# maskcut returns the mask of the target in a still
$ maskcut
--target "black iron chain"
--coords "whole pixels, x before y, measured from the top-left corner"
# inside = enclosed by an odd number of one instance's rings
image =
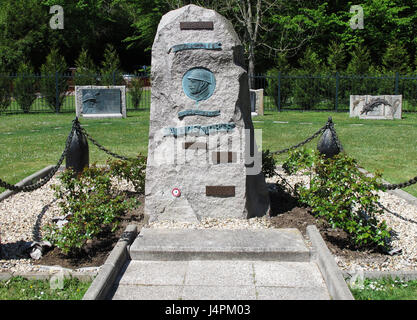
[[[41,187],[51,180],[51,179],[56,173],[59,169],[67,153],[71,143],[74,133],[77,128],[78,119],[76,118],[73,122],[72,128],[70,133],[67,138],[65,148],[61,155],[61,156],[56,165],[47,175],[36,183],[24,186],[18,186],[10,184],[0,179],[0,187],[6,188],[6,189],[18,192],[30,192],[35,190]]]
[[[291,147],[281,150],[273,152],[270,153],[276,155],[277,155],[288,152],[289,151],[293,149],[296,149],[308,143],[321,134],[328,128],[329,124],[327,122],[326,125],[321,128],[311,136],[303,141]]]
[[[412,185],[417,183],[417,176],[405,182],[397,184],[382,184],[380,185],[381,187],[387,189],[385,190],[390,190],[401,189]]]
[[[130,158],[116,154],[117,153],[112,152],[103,146],[99,143],[93,138],[91,137],[85,129],[86,128],[82,128],[80,124],[78,122],[78,127],[80,131],[84,134],[87,139],[89,140],[96,146],[101,150],[113,157],[123,160],[130,161],[128,160],[133,160],[136,158]]]

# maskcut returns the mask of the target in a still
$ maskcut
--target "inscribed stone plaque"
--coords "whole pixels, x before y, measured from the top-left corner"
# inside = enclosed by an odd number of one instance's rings
[[[188,5],[164,15],[159,23],[152,49],[152,89],[145,191],[145,215],[149,222],[160,220],[199,222],[202,217],[220,217],[247,218],[266,215],[269,211],[269,193],[259,165],[252,168],[246,165],[261,157],[260,149],[255,145],[253,124],[251,119],[248,78],[244,65],[243,47],[231,23],[217,12],[194,5]],[[250,154],[249,149],[258,151]],[[180,24],[183,31],[177,30]],[[214,46],[207,44],[222,44]]]
[[[218,197],[234,197],[235,195],[235,187],[233,186],[206,186],[206,194],[207,196]]]
[[[75,90],[76,96],[76,113],[78,117],[81,115],[87,118],[115,118],[126,117],[126,111],[125,94],[126,96],[125,86],[76,86]]]
[[[180,22],[180,29],[183,30],[213,30],[214,28],[213,22],[211,21],[194,21],[190,22]]]

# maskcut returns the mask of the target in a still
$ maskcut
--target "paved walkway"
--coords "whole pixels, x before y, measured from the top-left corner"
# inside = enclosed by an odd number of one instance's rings
[[[109,299],[120,300],[255,300],[269,300],[330,299],[326,284],[316,263],[310,260],[310,254],[302,239],[300,232],[296,229],[258,230],[260,231],[237,230],[173,230],[144,229],[129,249],[134,260],[128,260],[115,283]]]

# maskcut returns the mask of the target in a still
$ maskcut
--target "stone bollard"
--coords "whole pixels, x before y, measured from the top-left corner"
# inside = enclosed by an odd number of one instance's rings
[[[89,152],[88,143],[86,138],[82,132],[77,128],[75,131],[67,153],[66,158],[66,169],[72,168],[78,175],[82,173],[83,169],[89,166]]]

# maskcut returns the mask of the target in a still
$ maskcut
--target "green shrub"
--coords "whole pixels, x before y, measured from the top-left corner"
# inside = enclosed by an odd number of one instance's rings
[[[32,103],[36,100],[35,88],[36,84],[36,80],[34,76],[34,71],[32,66],[28,63],[22,62],[19,66],[18,70],[17,75],[14,81],[14,97],[17,102],[24,113],[29,113]]]
[[[117,228],[120,218],[128,209],[133,207],[137,204],[136,200],[127,199],[125,195],[121,194],[116,194],[111,185],[111,178],[110,171],[105,168],[99,168],[93,165],[83,170],[81,175],[77,178],[72,170],[67,170],[59,176],[61,184],[53,186],[56,196],[62,200],[59,204],[63,215],[68,217],[68,222],[60,228],[55,224],[50,224],[45,227],[46,234],[44,238],[61,249],[64,254],[69,254],[76,253],[82,248],[86,241],[95,237],[106,227],[110,227],[112,232]]]
[[[119,179],[124,179],[133,184],[136,192],[143,194],[145,190],[146,163],[146,158],[139,155],[138,158],[125,161],[126,160],[107,160],[107,163],[110,169],[111,174]]]
[[[96,74],[97,72],[94,65],[93,61],[89,55],[87,50],[82,49],[79,56],[75,62],[76,69],[75,78],[75,84],[79,86],[86,85],[96,85]]]
[[[324,69],[323,63],[316,52],[309,48],[308,47],[303,57],[299,59],[300,69],[295,74],[298,76],[293,83],[293,92],[294,104],[304,110],[314,109],[323,99],[323,96],[327,98],[326,88],[330,80],[320,77]]]
[[[60,55],[57,49],[52,49],[49,55],[47,56],[46,61],[41,67],[41,71],[40,88],[42,95],[45,99],[49,107],[53,110],[59,112],[65,98],[65,94],[68,88],[67,78],[64,75],[67,69],[67,66],[64,57]]]
[[[114,85],[120,85],[124,84],[123,76],[122,76],[119,56],[115,48],[111,44],[107,44],[104,54],[102,65],[100,70],[101,76],[101,85],[107,86]]]
[[[356,247],[371,246],[381,249],[389,249],[390,234],[385,221],[379,221],[376,217],[383,212],[377,205],[379,198],[377,192],[381,187],[377,181],[379,174],[374,178],[367,177],[358,170],[355,160],[342,153],[331,158],[326,158],[317,151],[296,150],[291,152],[283,167],[287,173],[292,174],[305,168],[310,175],[310,189],[298,183],[295,188],[301,203],[310,206],[313,214],[323,217],[335,228],[341,228],[349,235],[352,245]]]
[[[10,83],[11,81],[9,75],[8,75],[1,70],[0,71],[0,111],[4,111],[5,110],[10,106],[11,100],[11,88]]]
[[[274,156],[270,151],[269,149],[265,150],[262,150],[262,171],[265,177],[268,178],[275,176],[276,172],[275,171],[276,164],[275,161]]]
[[[141,78],[135,78],[130,81],[129,86],[129,91],[132,101],[133,107],[136,109],[140,108],[139,107],[143,91],[144,80]]]

